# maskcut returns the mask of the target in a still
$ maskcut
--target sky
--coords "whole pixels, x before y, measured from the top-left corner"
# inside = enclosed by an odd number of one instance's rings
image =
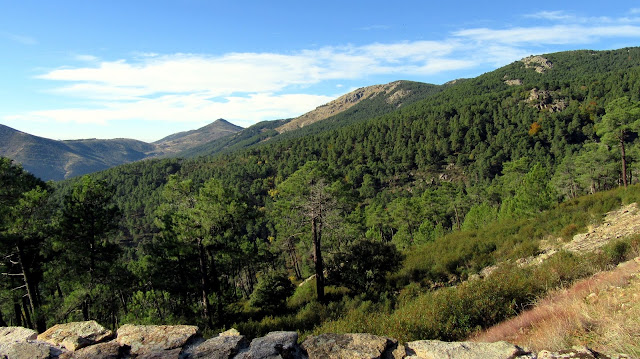
[[[221,117],[244,128],[261,121],[296,117],[359,87],[404,80],[440,84],[454,79],[475,77],[530,55],[580,49],[604,50],[640,45],[640,1],[598,1],[590,0],[551,2],[513,1],[326,1],[102,0],[54,1],[0,0],[0,124],[31,134],[54,139],[109,138],[132,138],[152,142],[176,132],[200,128]]]

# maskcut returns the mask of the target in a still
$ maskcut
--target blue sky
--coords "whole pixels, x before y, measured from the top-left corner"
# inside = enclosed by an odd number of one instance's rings
[[[203,1],[197,0],[169,1],[105,0],[61,1],[0,0],[0,123],[28,133],[54,139],[109,138],[123,137],[154,141],[175,132],[198,128],[221,117],[244,127],[263,120],[295,117],[356,88],[402,79],[440,84],[456,78],[477,76],[532,54],[579,49],[612,49],[640,45],[640,3],[633,1],[564,1],[560,2],[502,1],[453,1],[441,2],[419,1]]]

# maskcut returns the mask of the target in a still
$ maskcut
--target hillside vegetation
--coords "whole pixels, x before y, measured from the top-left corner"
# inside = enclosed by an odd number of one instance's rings
[[[542,253],[541,240],[570,237],[601,221],[605,213],[640,199],[637,175],[640,121],[640,48],[611,51],[582,51],[548,54],[519,61],[479,77],[450,84],[413,103],[380,116],[333,122],[331,117],[265,142],[254,137],[277,131],[273,124],[262,124],[215,156],[136,162],[47,188],[7,161],[3,162],[6,181],[2,205],[2,271],[11,274],[0,281],[0,312],[5,323],[39,325],[90,318],[112,327],[125,323],[192,323],[212,332],[232,326],[249,335],[261,335],[273,329],[292,329],[304,333],[365,331],[407,341],[417,339],[460,339],[521,312],[552,288],[569,284],[637,253],[636,244],[612,245],[602,252],[583,256],[561,250],[539,266],[517,266],[514,261]],[[489,266],[506,262],[483,280],[468,280]],[[29,254],[32,262],[17,261],[20,252]]]

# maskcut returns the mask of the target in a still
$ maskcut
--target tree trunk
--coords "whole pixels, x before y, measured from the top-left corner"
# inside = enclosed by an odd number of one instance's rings
[[[288,251],[292,262],[292,266],[294,270],[295,275],[298,280],[302,279],[302,275],[300,267],[298,262],[296,250],[293,241],[292,237],[288,237],[287,243],[289,251]]]
[[[207,323],[211,329],[213,326],[211,315],[210,303],[208,298],[209,294],[209,284],[207,272],[206,267],[206,253],[201,239],[198,240],[199,260],[199,267],[200,273],[203,307],[203,316],[207,321]]]
[[[18,262],[22,270],[23,280],[27,291],[27,295],[30,308],[31,312],[34,317],[34,328],[39,334],[45,330],[45,326],[43,318],[41,318],[39,311],[39,304],[37,299],[35,287],[28,269],[25,265],[24,258],[24,252],[22,248],[23,247],[16,243],[16,249],[18,258]]]
[[[314,248],[313,252],[314,256],[314,261],[316,278],[317,298],[319,302],[323,303],[325,302],[324,289],[324,273],[322,256],[321,247],[321,240],[319,230],[319,225],[317,222],[317,218],[312,218],[311,222],[312,228],[312,237]]]
[[[28,304],[28,300],[26,297],[22,297],[22,304],[24,315],[25,321],[27,324],[28,328],[30,328],[34,329],[35,327],[32,321],[31,316],[30,309]]]
[[[15,324],[15,326],[22,326],[24,321],[23,320],[23,316],[21,307],[19,302],[15,301],[14,304]]]
[[[624,187],[626,188],[628,184],[627,177],[627,172],[626,159],[624,141],[624,134],[623,134],[620,139],[620,144],[622,163],[622,176]]]
[[[1,310],[0,312],[0,327],[7,327],[8,325],[4,319]]]
[[[213,291],[217,296],[216,307],[216,311],[217,317],[219,322],[223,322],[224,317],[222,295],[222,288],[218,273],[217,266],[215,258],[215,254],[213,250],[210,250],[209,254],[211,258],[210,267],[210,271],[211,275],[210,276],[212,280],[211,286]]]

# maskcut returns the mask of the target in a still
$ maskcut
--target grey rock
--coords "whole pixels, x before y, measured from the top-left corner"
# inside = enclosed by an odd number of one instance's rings
[[[175,348],[177,349],[163,350],[153,351],[136,356],[136,359],[179,359],[181,352],[181,348]]]
[[[229,335],[225,332],[216,337],[207,340],[193,349],[191,352],[189,357],[194,359],[215,358],[232,358],[243,349],[247,348],[249,344],[245,337],[240,335]]]
[[[586,347],[573,347],[572,349],[562,350],[554,352],[544,350],[538,353],[538,359],[594,359],[596,358],[609,359],[610,357],[596,352]]]
[[[38,341],[32,341],[26,342],[16,342],[9,345],[6,349],[6,351],[0,354],[5,356],[10,359],[42,359],[57,358],[62,352],[60,349],[53,347],[47,343]]]
[[[84,322],[75,322],[63,324],[58,324],[50,328],[38,336],[38,340],[46,342],[56,346],[60,346],[72,351],[113,338],[113,333],[94,321],[86,321]]]
[[[156,352],[171,350],[184,347],[189,345],[194,341],[199,340],[200,336],[199,331],[197,326],[178,325],[173,326],[165,325],[131,325],[127,324],[119,328],[117,332],[117,342],[122,346],[129,346],[131,354],[138,355]]]
[[[115,359],[119,358],[123,356],[125,351],[125,347],[120,346],[117,341],[113,340],[111,341],[97,344],[86,347],[72,353],[69,357],[73,359]]]
[[[323,358],[324,359],[377,359],[381,358],[394,357],[392,352],[397,349],[397,341],[393,339],[367,334],[321,334],[323,335],[313,336],[308,338],[303,342],[302,348],[307,352],[309,359]],[[397,352],[398,357],[403,358],[402,352]]]
[[[21,342],[25,342],[29,340],[35,340],[37,336],[37,332],[31,329],[20,327],[0,327],[0,344],[5,343]]]
[[[254,339],[247,350],[241,352],[234,358],[239,359],[286,359],[301,358],[302,356],[299,346],[297,345],[298,335],[296,332],[290,332],[281,331],[277,332],[272,332],[263,337]]]
[[[503,341],[492,343],[460,342],[446,342],[435,340],[425,340],[421,341],[410,342],[406,344],[407,358],[418,359],[501,359],[511,359],[530,354],[517,346]]]

